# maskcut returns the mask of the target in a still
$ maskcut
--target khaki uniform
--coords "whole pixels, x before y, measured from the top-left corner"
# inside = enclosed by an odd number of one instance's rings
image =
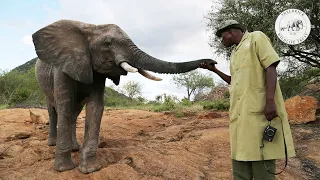
[[[279,57],[273,48],[268,37],[260,31],[250,32],[246,32],[242,38],[241,42],[235,47],[231,55],[230,70],[231,75],[230,98],[230,127],[231,149],[232,159],[239,161],[257,161],[262,160],[261,150],[263,131],[268,124],[264,113],[264,109],[266,102],[266,73],[265,69],[270,65],[279,60]],[[263,148],[264,160],[285,158],[283,135],[279,116],[271,121],[271,125],[277,129],[276,134],[272,142],[264,141],[265,147]],[[288,154],[288,157],[293,157],[295,154],[291,131],[289,125],[282,95],[278,81],[277,82],[275,92],[275,100],[277,113],[282,119]]]

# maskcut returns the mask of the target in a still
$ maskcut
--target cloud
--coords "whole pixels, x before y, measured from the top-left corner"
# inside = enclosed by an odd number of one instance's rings
[[[23,36],[22,40],[23,44],[30,46],[33,46],[32,36],[30,35],[27,35]]]

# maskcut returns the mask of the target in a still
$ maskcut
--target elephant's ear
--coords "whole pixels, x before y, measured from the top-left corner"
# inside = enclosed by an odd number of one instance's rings
[[[90,52],[88,48],[87,37],[88,32],[94,25],[87,24],[76,21],[60,20],[41,29],[36,32],[32,35],[33,41],[35,47],[36,53],[41,60],[56,67],[60,69],[74,79],[83,83],[89,84],[93,82],[93,72],[91,62],[91,57]]]

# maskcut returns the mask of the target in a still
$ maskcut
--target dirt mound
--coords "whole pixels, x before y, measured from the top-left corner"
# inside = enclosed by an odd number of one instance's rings
[[[53,169],[55,147],[47,147],[47,127],[39,128],[37,124],[25,123],[31,119],[29,109],[8,109],[0,111],[0,179],[86,179],[160,180],[167,179],[205,180],[214,179],[232,179],[229,139],[228,112],[213,112],[222,115],[217,118],[211,118],[197,119],[199,115],[209,114],[206,111],[188,117],[178,118],[169,113],[156,113],[147,111],[106,109],[103,114],[97,155],[103,167],[100,171],[86,175],[79,172],[77,168],[64,172],[58,172]],[[297,157],[290,159],[287,169],[276,179],[320,179],[319,169],[320,165],[319,153],[320,139],[319,123],[312,124],[296,125],[292,126],[297,153]],[[77,123],[77,138],[79,143],[83,141],[84,121],[85,114],[83,111],[79,116]],[[73,152],[72,157],[75,163],[79,165],[79,152]],[[278,162],[278,172],[283,166],[283,161]],[[46,114],[46,110],[40,109],[32,110]]]

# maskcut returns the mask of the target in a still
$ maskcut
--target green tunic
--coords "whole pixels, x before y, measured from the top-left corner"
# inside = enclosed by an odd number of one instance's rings
[[[240,161],[255,161],[262,160],[261,151],[260,147],[262,142],[263,130],[269,124],[264,114],[264,109],[266,102],[266,68],[273,63],[279,61],[279,57],[272,46],[268,37],[262,32],[256,31],[250,33],[246,31],[242,38],[241,42],[234,48],[231,55],[230,70],[231,75],[230,98],[230,131],[231,151],[232,159]],[[272,142],[264,141],[265,146],[263,151],[265,160],[272,159],[279,159],[285,157],[283,137],[282,132],[281,121],[278,117],[271,121],[271,126],[277,128],[276,134]],[[275,92],[275,100],[277,112],[283,121],[284,133],[289,157],[295,156],[295,152],[290,127],[288,120],[280,87],[277,80]]]

